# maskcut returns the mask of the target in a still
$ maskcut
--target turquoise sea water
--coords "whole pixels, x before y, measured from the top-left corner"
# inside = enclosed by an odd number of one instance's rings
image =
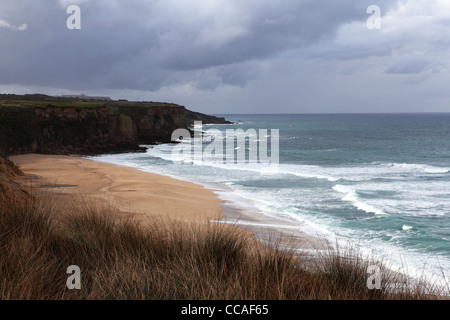
[[[450,274],[450,114],[328,114],[324,115],[224,115],[227,119],[238,123],[233,125],[205,125],[202,130],[216,128],[223,131],[227,129],[269,129],[279,129],[279,166],[277,172],[259,172],[257,163],[232,166],[210,163],[175,163],[171,161],[172,143],[149,147],[146,153],[135,153],[92,157],[96,160],[130,166],[148,171],[197,182],[220,189],[220,196],[236,205],[251,206],[259,210],[259,214],[278,217],[294,225],[299,224],[306,226],[309,232],[318,233],[326,237],[354,242],[364,251],[387,259],[406,272],[427,270],[427,275]]]

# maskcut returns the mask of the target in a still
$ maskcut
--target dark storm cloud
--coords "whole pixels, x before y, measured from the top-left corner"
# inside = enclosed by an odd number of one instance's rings
[[[134,22],[115,22],[108,27],[108,21],[101,15],[102,8],[95,4],[85,3],[82,12],[82,30],[67,30],[66,25],[66,20],[69,16],[64,8],[55,1],[24,1],[19,4],[14,3],[14,14],[22,16],[28,25],[28,30],[21,32],[0,32],[2,44],[0,51],[0,81],[4,83],[11,83],[31,85],[78,87],[94,86],[101,87],[112,70],[140,53],[148,47],[146,41],[137,36],[138,32],[127,32],[127,27]],[[146,38],[152,37],[148,32]]]
[[[139,1],[105,0],[1,0],[0,8],[0,89],[22,91],[46,87],[48,92],[84,92],[130,99],[154,99],[199,105],[208,110],[212,103],[218,111],[227,112],[232,104],[237,105],[241,102],[249,109],[245,112],[259,112],[264,104],[268,108],[283,101],[276,111],[297,112],[300,107],[306,110],[334,111],[341,106],[360,104],[372,109],[365,101],[390,96],[383,104],[390,111],[392,106],[413,104],[396,103],[415,85],[417,110],[421,101],[427,101],[429,90],[433,90],[433,98],[445,109],[448,89],[438,84],[447,82],[450,42],[447,35],[450,16],[450,2],[446,0],[376,0],[167,0]],[[66,29],[67,8],[71,3],[81,6],[82,30]],[[366,23],[370,13],[366,12],[368,5],[379,5],[382,15],[382,30],[368,30]],[[301,100],[306,106],[297,106]],[[244,112],[240,106],[235,111]]]
[[[220,46],[211,45],[211,42],[203,42],[199,40],[204,32],[211,28],[211,25],[205,25],[195,30],[180,28],[176,31],[179,35],[179,39],[186,39],[178,44],[178,50],[171,50],[163,59],[164,65],[170,69],[181,70],[192,70],[243,62],[252,59],[263,59],[271,57],[287,50],[307,47],[320,41],[332,39],[338,26],[356,20],[364,21],[367,17],[366,10],[368,1],[344,1],[292,0],[267,2],[261,1],[237,2],[243,20],[233,21],[242,28],[243,33]]]
[[[82,10],[82,30],[70,30],[66,29],[66,5],[78,1],[29,1],[7,1],[0,6],[8,16],[0,18],[27,24],[29,29],[22,32],[12,32],[0,29],[0,36],[3,44],[0,49],[0,82],[4,84],[19,84],[79,88],[119,88],[153,90],[203,74],[196,71],[208,69],[215,74],[215,85],[226,84],[245,85],[250,78],[258,76],[250,62],[247,70],[246,62],[271,58],[285,51],[306,47],[333,36],[337,27],[346,22],[365,19],[366,1],[319,1],[315,0],[267,1],[213,1],[205,6],[204,1],[115,1],[89,0],[79,3]]]

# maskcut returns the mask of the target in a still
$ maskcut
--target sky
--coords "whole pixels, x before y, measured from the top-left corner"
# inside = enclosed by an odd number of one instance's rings
[[[0,93],[85,94],[137,101],[156,101],[177,103],[193,110],[211,114],[256,113],[315,113],[450,112],[450,0],[440,0],[182,0],[0,0]],[[81,14],[66,10],[72,5],[78,6]],[[78,22],[80,28],[68,28]],[[380,11],[367,10],[376,6]]]

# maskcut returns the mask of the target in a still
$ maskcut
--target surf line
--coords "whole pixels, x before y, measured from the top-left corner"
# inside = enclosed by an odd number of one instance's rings
[[[240,129],[228,129],[224,132],[216,129],[203,130],[201,121],[195,121],[193,139],[190,131],[184,128],[176,129],[171,136],[171,140],[180,144],[173,147],[171,155],[172,162],[177,163],[185,163],[194,164],[198,163],[207,164],[224,164],[228,165],[251,164],[264,164],[272,168],[278,169],[279,163],[279,129],[271,129],[270,136],[267,129],[259,129],[259,132],[252,128],[246,130]],[[203,149],[204,143],[208,145]]]

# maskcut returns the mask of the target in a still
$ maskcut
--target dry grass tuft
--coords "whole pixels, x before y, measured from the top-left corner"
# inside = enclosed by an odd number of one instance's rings
[[[47,193],[17,197],[4,197],[0,199],[0,290],[0,299],[154,299],[158,300],[175,299],[256,299],[260,300],[295,299],[429,299],[425,285],[413,289],[403,286],[397,291],[389,290],[390,285],[404,281],[395,275],[384,281],[381,290],[369,290],[366,285],[368,263],[353,252],[329,252],[312,263],[309,258],[299,255],[292,251],[275,247],[264,247],[242,229],[224,224],[214,223],[194,224],[155,219],[145,226],[131,219],[119,218],[111,208],[82,201],[65,209],[59,208]],[[69,276],[66,272],[69,265],[78,265],[81,270],[81,290],[68,290],[65,284]]]

